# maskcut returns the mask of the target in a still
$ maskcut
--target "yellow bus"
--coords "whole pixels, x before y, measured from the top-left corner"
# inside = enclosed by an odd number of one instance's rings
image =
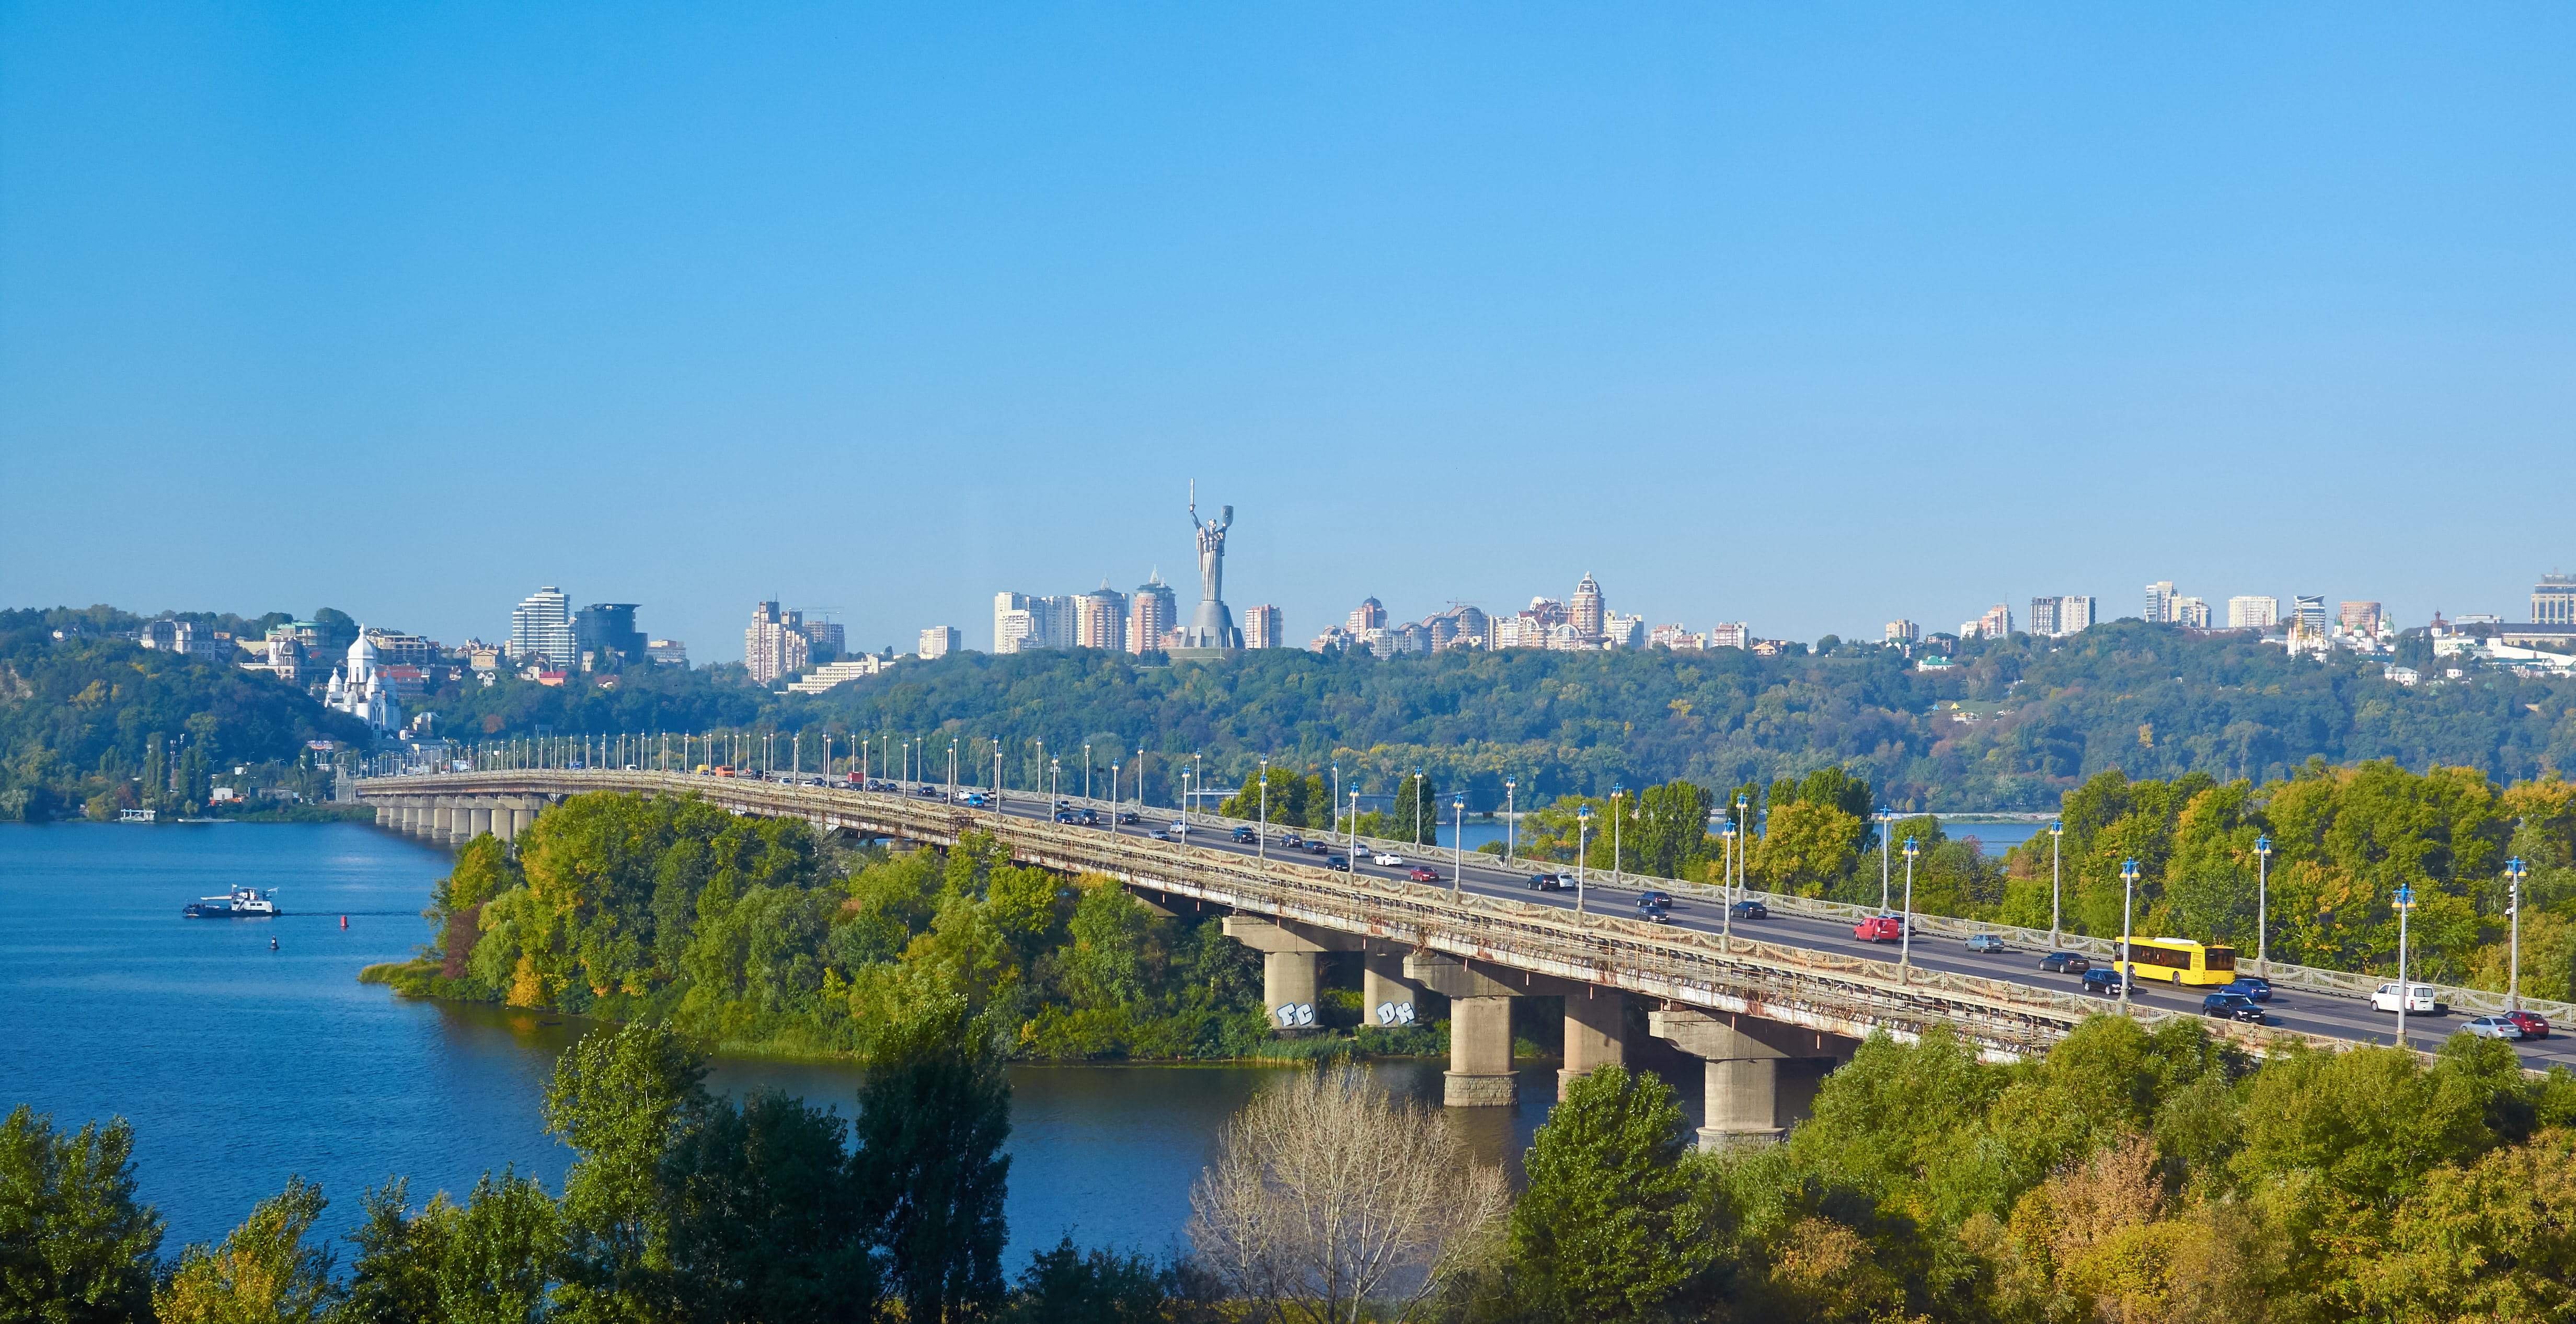
[[[2114,961],[2115,965],[2127,964],[2134,979],[2156,979],[2184,985],[2223,985],[2235,980],[2235,949],[2227,946],[2206,945],[2181,938],[2130,938],[2128,963]]]

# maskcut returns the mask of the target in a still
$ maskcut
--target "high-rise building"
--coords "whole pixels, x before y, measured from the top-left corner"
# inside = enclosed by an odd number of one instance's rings
[[[2203,599],[2191,596],[2181,596],[2174,599],[2171,608],[2173,621],[2190,628],[2207,629],[2211,622],[2211,610]]]
[[[1246,611],[1243,623],[1245,646],[1249,649],[1267,649],[1284,647],[1281,610],[1274,605],[1256,605]]]
[[[576,651],[590,657],[593,670],[614,671],[627,664],[641,664],[645,659],[646,638],[633,624],[638,604],[595,603],[584,607],[575,617],[574,627]]]
[[[555,586],[545,586],[514,608],[507,652],[512,658],[536,660],[547,670],[569,671],[577,664],[578,647],[573,628],[568,596]]]
[[[2012,632],[2012,617],[2007,604],[1999,603],[1993,605],[1984,613],[1979,622],[1980,632],[1984,637],[1999,639],[2007,638]]]
[[[1170,586],[1161,581],[1157,572],[1135,590],[1131,600],[1127,647],[1133,654],[1143,654],[1163,650],[1165,636],[1178,627],[1176,597]]]
[[[2531,594],[2531,619],[2534,624],[2576,624],[2576,575],[2552,573],[2541,577]]]
[[[954,626],[936,626],[922,630],[919,635],[918,655],[925,660],[938,658],[961,650],[961,632]]]
[[[1356,635],[1372,629],[1380,629],[1386,626],[1388,618],[1386,610],[1376,598],[1370,596],[1351,612],[1345,623],[1345,629]]]
[[[1643,616],[1608,613],[1604,619],[1602,638],[1605,647],[1631,649],[1642,648],[1645,644],[1645,629]]]
[[[2173,620],[2172,604],[2176,596],[2174,581],[2162,581],[2146,585],[2143,619],[2151,623],[2165,623]]]
[[[2383,614],[2382,603],[2370,601],[2342,601],[2339,606],[2338,621],[2342,629],[2347,633],[2374,638],[2379,632]]]
[[[2058,612],[2058,599],[2054,597],[2031,598],[2028,622],[2029,631],[2033,636],[2052,637],[2060,633],[2057,620]]]
[[[805,621],[798,628],[808,642],[808,666],[818,666],[828,664],[845,652],[845,632],[842,624],[825,621]]]
[[[2279,622],[2279,603],[2276,597],[2261,595],[2241,595],[2228,598],[2227,609],[2228,629],[2269,629]]]
[[[1747,623],[1737,622],[1733,623],[1719,623],[1713,626],[1707,637],[1709,648],[1749,648],[1752,641]]]
[[[2060,636],[2074,635],[2090,628],[2098,619],[2096,598],[2088,595],[2065,595],[2058,598],[2057,625]]]
[[[1030,595],[1007,591],[997,592],[994,601],[994,635],[993,652],[997,655],[1015,654],[1025,647],[1043,646],[1028,642],[1040,637],[1036,616],[1030,609]]]
[[[1586,639],[1598,639],[1604,635],[1607,617],[1606,604],[1600,585],[1588,571],[1578,585],[1568,606],[1568,620],[1574,627],[1578,635]]]
[[[1128,604],[1125,596],[1104,585],[1076,599],[1076,625],[1074,646],[1124,652],[1128,619]]]
[[[2322,595],[2298,595],[2294,597],[2293,620],[2306,634],[2321,637],[2328,632],[2328,618]]]
[[[1493,619],[1477,607],[1470,605],[1459,605],[1454,611],[1459,639],[1470,643],[1476,647],[1490,647]]]
[[[757,602],[750,626],[745,631],[745,663],[753,682],[764,686],[807,669],[810,659],[810,641],[804,632],[802,611],[782,610],[778,601]]]
[[[1920,640],[1921,630],[1919,624],[1907,619],[1898,619],[1886,623],[1884,629],[1883,642],[1909,645]]]
[[[658,639],[649,641],[646,647],[646,655],[652,663],[658,666],[669,666],[686,670],[689,664],[684,640]]]

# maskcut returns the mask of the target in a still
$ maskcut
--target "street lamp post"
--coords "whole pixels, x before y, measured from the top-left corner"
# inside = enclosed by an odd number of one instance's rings
[[[1735,826],[1731,819],[1721,827],[1722,892],[1729,907],[1737,898],[1734,874]]]
[[[2268,975],[2267,945],[2268,934],[2267,909],[2268,857],[2274,847],[2266,834],[2258,836],[2256,851],[2258,858],[2258,947],[2257,964],[2262,973]]]
[[[2062,885],[2061,854],[2063,825],[2061,819],[2052,820],[2050,828],[2052,839],[2052,910],[2051,947],[2053,953],[2060,946]]]
[[[2394,901],[2400,920],[2400,944],[2398,960],[2396,1044],[2402,1049],[2407,1047],[2405,1021],[2407,1006],[2411,992],[2407,979],[2408,949],[2408,920],[2413,904],[2411,887],[2401,885],[2395,890]]]
[[[1192,756],[1192,775],[1190,785],[1191,794],[1195,796],[1203,792],[1203,767],[1201,763],[1202,753],[1194,752]],[[1191,803],[1185,799],[1183,817],[1185,825],[1190,822],[1188,811]]]
[[[1257,836],[1257,859],[1266,862],[1267,824],[1266,813],[1267,787],[1267,768],[1269,760],[1266,756],[1260,759],[1260,797],[1259,824]]]
[[[1903,851],[1908,863],[1904,894],[1904,908],[1900,921],[1900,973],[1910,972],[1911,896],[1915,862],[1918,851],[1916,840],[1909,836],[1905,841]]]
[[[1739,792],[1736,803],[1738,825],[1736,871],[1738,893],[1749,892],[1749,849],[1752,832],[1749,815],[1749,798]]]
[[[1418,766],[1413,773],[1416,796],[1413,807],[1413,827],[1415,835],[1414,845],[1419,856],[1422,845],[1422,821],[1424,816],[1423,791],[1423,772]]]
[[[1453,796],[1453,809],[1454,813],[1452,899],[1453,903],[1459,901],[1463,878],[1463,815],[1465,802],[1463,792]]]
[[[2508,1010],[2521,1011],[2519,999],[2519,888],[2525,873],[2525,864],[2518,856],[2509,860],[2507,865],[2508,889],[2508,915],[2510,928]]]
[[[1113,791],[1111,803],[1111,819],[1110,828],[1114,836],[1117,834],[1119,825],[1118,814],[1118,781],[1121,765],[1114,760],[1112,764],[1113,780]]]
[[[1578,807],[1578,848],[1577,852],[1578,876],[1577,914],[1586,913],[1586,876],[1585,845],[1588,834],[1588,824],[1592,811],[1588,803]]]
[[[1892,816],[1883,805],[1878,815],[1881,823],[1880,836],[1880,853],[1882,857],[1882,904],[1880,913],[1885,914],[1889,910],[1892,898],[1890,875],[1892,860],[1892,853],[1889,848],[1888,834],[1892,824]]]
[[[1516,779],[1507,778],[1505,783],[1507,795],[1507,838],[1506,865],[1510,865],[1515,860],[1516,832]]]
[[[1087,805],[1096,803],[1092,794],[1092,745],[1087,741],[1084,747],[1085,753],[1084,776],[1084,796]]]
[[[1356,845],[1356,828],[1358,815],[1357,804],[1360,793],[1355,789],[1350,792],[1350,822],[1349,843],[1346,847],[1347,855],[1346,862],[1350,867],[1350,871],[1356,874],[1356,864],[1359,854]]]
[[[2120,1001],[2123,1015],[2128,1015],[2131,1001],[2131,990],[2135,976],[2135,968],[2132,959],[2132,941],[2134,886],[2139,873],[2137,861],[2132,857],[2124,861],[2121,874],[2124,882],[2124,905],[2123,926],[2117,970],[2120,980]]]
[[[1622,784],[1614,782],[1610,803],[1613,823],[1614,847],[1614,887],[1623,885],[1620,848],[1621,836],[1622,800],[1625,790]]]

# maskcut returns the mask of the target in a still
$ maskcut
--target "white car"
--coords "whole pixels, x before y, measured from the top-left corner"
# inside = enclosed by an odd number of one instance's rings
[[[2418,984],[2406,984],[2403,1010],[2409,1013],[2442,1014],[2447,1012],[2447,1006],[2438,1000],[2437,991],[2433,986]],[[2375,1010],[2393,1013],[2399,1011],[2399,984],[2393,982],[2380,985],[2370,997]]]
[[[1373,856],[1373,863],[1383,866],[1402,866],[1405,862],[1402,857],[1392,852],[1379,852]]]
[[[1167,826],[1166,832],[1175,837],[1186,836],[1190,830],[1189,824],[1182,821],[1174,821]]]
[[[2525,1036],[2521,1027],[2502,1015],[2478,1017],[2469,1021],[2462,1027],[2464,1031],[2474,1036],[2513,1040],[2519,1040]]]

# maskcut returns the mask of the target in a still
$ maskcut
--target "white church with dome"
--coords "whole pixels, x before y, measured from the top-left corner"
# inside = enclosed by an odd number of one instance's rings
[[[324,699],[325,706],[360,718],[380,737],[395,733],[403,726],[398,697],[380,668],[378,650],[362,626],[358,638],[347,650],[345,667],[335,669],[329,680]]]

